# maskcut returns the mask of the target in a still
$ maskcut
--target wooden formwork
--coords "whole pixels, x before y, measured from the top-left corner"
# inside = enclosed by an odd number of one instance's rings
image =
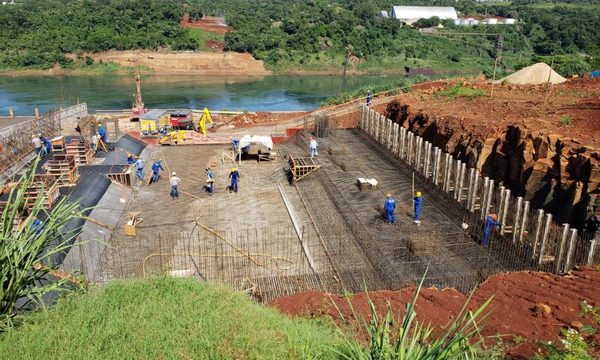
[[[45,199],[42,205],[46,208],[51,208],[59,197],[60,196],[58,183],[51,177],[47,177],[43,175],[36,175],[33,181],[31,186],[26,190],[25,194],[26,204],[29,209],[33,208],[33,206],[37,200],[40,195],[45,195]]]
[[[75,185],[77,178],[78,180],[79,174],[78,169],[75,160],[72,156],[66,156],[66,159],[62,160],[48,160],[44,166],[46,170],[43,176],[53,178],[58,185],[59,186],[70,186]]]
[[[73,142],[69,144],[66,144],[66,156],[70,155],[73,156],[77,165],[83,165],[92,163],[93,155],[93,150],[89,147],[87,143],[82,141],[77,142]]]
[[[110,180],[118,183],[122,185],[126,186],[130,188],[133,187],[134,180],[134,176],[133,165],[131,165],[119,172],[112,172],[107,175]]]
[[[321,167],[321,166],[316,159],[308,157],[301,157],[295,158],[289,155],[289,160],[290,170],[292,174],[294,183],[300,180]]]

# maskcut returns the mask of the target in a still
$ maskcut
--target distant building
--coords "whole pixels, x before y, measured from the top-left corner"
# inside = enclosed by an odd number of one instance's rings
[[[516,19],[511,18],[493,17],[474,16],[472,17],[462,18],[454,20],[454,24],[459,26],[478,25],[513,25],[516,23]]]
[[[453,7],[438,7],[416,6],[393,6],[390,15],[390,17],[397,19],[404,23],[411,24],[423,18],[428,19],[432,17],[437,17],[443,20],[449,19],[450,20],[454,20],[458,19],[458,15],[456,11]]]
[[[388,11],[382,10],[381,12],[380,10],[379,17],[384,18],[389,18],[389,16]]]

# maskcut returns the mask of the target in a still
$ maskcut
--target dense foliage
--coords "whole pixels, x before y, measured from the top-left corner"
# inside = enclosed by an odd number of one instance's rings
[[[598,60],[593,48],[600,43],[600,15],[596,0],[516,0],[512,2],[484,3],[471,0],[446,1],[414,0],[99,0],[27,0],[11,6],[3,6],[0,15],[0,68],[29,67],[49,67],[57,62],[64,65],[70,61],[64,54],[110,50],[171,48],[176,50],[201,49],[206,36],[180,27],[180,20],[186,11],[194,20],[206,14],[226,17],[228,24],[236,30],[225,35],[225,50],[251,53],[272,68],[300,67],[309,70],[342,69],[346,57],[350,53],[351,65],[359,70],[397,70],[406,67],[429,67],[449,69],[479,69],[489,73],[496,53],[497,37],[489,33],[504,33],[505,41],[502,66],[510,70],[530,64],[535,56],[592,54],[584,60],[594,67]],[[481,26],[455,27],[452,22],[442,21],[446,32],[477,32],[488,34],[484,36],[457,36],[446,38],[427,36],[392,19],[381,18],[377,14],[382,10],[390,10],[392,5],[453,5],[462,16],[486,14],[517,18],[520,22],[514,26]],[[435,19],[421,19],[416,27],[435,26]]]
[[[78,1],[56,0],[28,0],[17,4],[3,6],[0,12],[0,67],[50,67],[56,62],[64,64],[69,61],[64,54],[85,51],[92,51],[136,49],[155,49],[168,46],[174,49],[194,49],[199,46],[187,30],[178,27],[184,12],[181,2],[165,0],[92,0]]]

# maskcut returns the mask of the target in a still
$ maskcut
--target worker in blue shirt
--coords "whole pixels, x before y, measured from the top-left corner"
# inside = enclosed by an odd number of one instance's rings
[[[392,197],[390,193],[389,192],[386,196],[386,200],[384,204],[385,215],[386,217],[386,222],[394,224],[395,222],[395,217],[394,210],[395,212],[396,203],[395,199]]]
[[[100,137],[100,141],[101,139],[103,143],[106,144],[106,131],[104,127],[100,124],[98,124],[98,133]]]
[[[214,175],[211,168],[209,167],[205,169],[206,171],[207,176],[206,185],[206,190],[211,196],[214,192]]]
[[[420,192],[416,192],[416,195],[413,200],[414,202],[414,223],[418,225],[421,223],[420,218],[421,214],[422,198],[422,193]]]
[[[127,164],[132,164],[136,163],[136,159],[134,155],[130,153],[128,153],[127,162]]]
[[[162,170],[164,171],[164,169],[161,164],[161,160],[158,160],[154,162],[152,166],[153,175],[152,182],[156,183],[157,182],[158,182],[160,178],[159,171]]]
[[[484,235],[482,239],[482,245],[485,247],[489,247],[490,237],[494,227],[499,225],[500,227],[501,223],[497,221],[497,215],[495,214],[491,214],[486,217],[484,227]]]
[[[371,91],[368,91],[366,98],[366,106],[370,106],[372,103],[372,101],[373,95]]]
[[[238,171],[235,167],[232,167],[230,172],[229,177],[231,180],[231,182],[229,188],[229,192],[233,191],[237,193],[238,191],[238,183],[240,175]]]
[[[52,150],[52,144],[49,138],[44,136],[43,136],[41,140],[42,140],[43,145],[45,148],[46,155],[47,154],[49,154]]]
[[[137,158],[136,162],[135,163],[137,171],[137,176],[139,180],[143,179],[144,175],[143,170],[144,166],[143,162],[141,158]]]

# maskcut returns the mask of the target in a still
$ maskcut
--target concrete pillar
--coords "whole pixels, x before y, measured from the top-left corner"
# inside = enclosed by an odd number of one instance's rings
[[[398,149],[399,131],[399,124],[395,123],[394,125],[393,142],[393,151],[394,155],[397,155],[398,153]]]
[[[568,249],[564,264],[563,272],[567,272],[571,270],[572,267],[573,257],[574,252],[577,239],[577,229],[570,229],[570,237]]]
[[[543,222],[544,210],[540,209],[538,209],[538,214],[535,225],[535,229],[534,240],[532,248],[532,260],[535,260],[537,252],[537,247],[540,242],[541,233],[542,225],[543,227]]]
[[[591,266],[593,266],[593,259],[594,257],[596,244],[597,240],[595,239],[594,239],[590,241],[586,265]]]
[[[502,216],[500,219],[501,223],[501,234],[503,234],[504,236],[506,225],[506,221],[510,203],[511,201],[511,190],[509,189],[505,189]]]
[[[431,157],[431,152],[432,144],[427,141],[425,143],[425,151],[424,170],[423,172],[425,179],[429,179],[429,169]]]
[[[422,150],[422,138],[419,136],[415,136],[415,170],[419,171],[420,167],[421,154]]]
[[[448,170],[450,159],[451,159],[450,154],[446,153],[445,154],[445,158],[443,170],[442,179],[442,189],[444,192],[448,192],[447,191],[448,182],[447,184],[448,175]]]
[[[475,172],[473,188],[472,195],[470,211],[473,212],[475,211],[475,207],[477,203],[478,194],[480,191],[479,181],[481,177],[480,176],[479,172],[476,170]],[[483,198],[481,195],[480,200]]]
[[[504,207],[504,198],[505,200],[504,193],[505,188],[502,184],[498,189],[498,198],[499,200],[497,216],[498,214],[498,221],[501,221],[503,214],[502,214]],[[493,197],[492,200],[493,202]]]
[[[40,113],[38,108],[37,107],[34,109],[35,117],[40,117]]]
[[[405,158],[406,150],[406,129],[403,127],[401,127],[400,130],[400,158],[403,159]]]
[[[386,130],[387,130],[386,125],[386,120],[383,115],[379,114],[379,118],[381,123],[381,129],[380,136],[379,140],[380,144],[385,145],[386,135],[387,135]]]
[[[439,148],[435,147],[433,149],[434,154],[433,159],[433,167],[432,171],[433,183],[437,186],[439,181],[439,177],[440,159],[441,154],[438,152]]]
[[[373,116],[374,126],[375,127],[374,131],[374,135],[373,137],[375,141],[378,141],[379,139],[380,123],[377,114],[373,113],[372,116]]]
[[[490,209],[494,187],[494,181],[491,179],[489,179],[488,184],[488,188],[487,201],[484,208],[484,214],[488,214]]]
[[[563,257],[568,236],[570,227],[568,223],[564,223],[563,225],[563,229],[561,237],[555,256],[555,273],[560,273],[562,269],[561,265],[563,261]]]
[[[388,119],[388,128],[387,147],[389,149],[391,149],[393,145],[394,127],[394,122],[393,124],[392,120]]]
[[[543,234],[541,241],[540,252],[538,260],[538,265],[542,264],[546,249],[549,235],[551,226],[552,226],[552,214],[546,214],[546,221]]]
[[[458,201],[461,204],[463,200],[464,184],[466,176],[467,164],[463,162],[461,162],[461,171],[459,184]]]
[[[413,144],[414,135],[412,132],[408,131],[407,148],[407,162],[410,166],[412,164]]]
[[[489,179],[488,177],[484,177],[483,181],[483,185],[480,208],[481,214],[482,219],[484,219],[487,214],[485,212],[485,208],[487,201],[487,197],[489,185]]]
[[[529,201],[525,201],[524,203],[523,212],[520,225],[518,239],[520,244],[521,242],[522,244],[524,233],[526,228],[528,215],[529,213],[530,202]]]
[[[10,118],[14,118],[15,116],[14,112],[12,107],[9,107],[9,116]]]
[[[459,160],[457,158],[456,163],[455,169],[454,188],[454,193],[453,195],[454,199],[460,202],[459,195],[461,184],[461,179],[462,165],[463,163]]]
[[[521,197],[517,197],[517,206],[516,213],[514,219],[512,233],[513,231],[513,244],[515,244],[518,237],[518,235],[520,231],[520,219],[522,211],[523,202],[523,198]]]
[[[467,188],[466,207],[470,212],[471,210],[471,205],[474,191],[473,184],[474,186],[475,174],[475,168],[470,168],[469,170],[468,183]]]

